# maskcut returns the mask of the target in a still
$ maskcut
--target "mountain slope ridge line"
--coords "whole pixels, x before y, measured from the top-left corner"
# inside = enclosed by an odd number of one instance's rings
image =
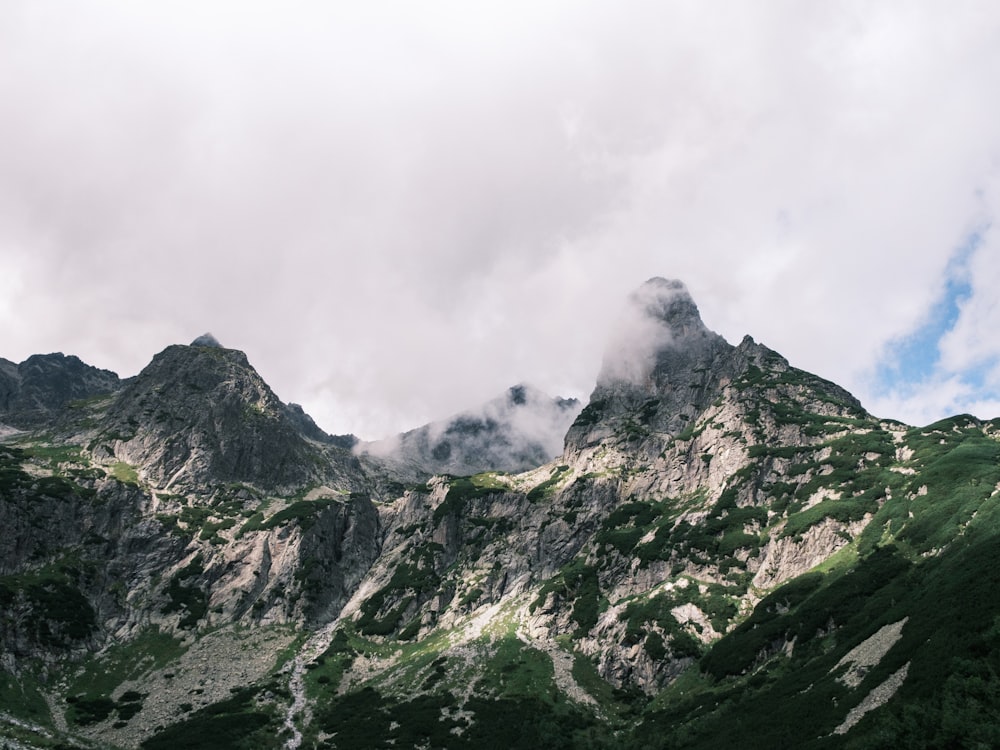
[[[201,337],[192,346],[168,346],[135,378],[119,382],[67,357],[46,360],[45,378],[27,390],[16,382],[0,418],[21,428],[0,445],[0,633],[0,693],[17,718],[88,744],[121,747],[359,747],[374,744],[460,748],[500,742],[510,747],[708,748],[753,740],[763,746],[866,747],[877,738],[931,737],[940,744],[989,741],[1000,694],[1000,604],[992,604],[999,561],[1000,422],[962,415],[917,429],[872,416],[841,387],[799,369],[748,336],[735,346],[707,328],[683,283],[652,278],[629,297],[589,401],[582,409],[517,385],[486,409],[414,431],[383,453],[322,432],[300,409],[280,401],[241,353]],[[494,464],[521,439],[544,446],[515,470]],[[561,450],[539,439],[527,412],[565,426]],[[893,627],[878,659],[858,667],[853,656]],[[43,735],[21,728],[22,745],[45,747]],[[438,471],[451,459],[475,469],[463,475]],[[955,705],[979,706],[946,723],[939,719]]]

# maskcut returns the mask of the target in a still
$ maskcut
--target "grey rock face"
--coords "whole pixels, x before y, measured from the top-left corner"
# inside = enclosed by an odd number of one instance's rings
[[[283,404],[254,370],[241,351],[207,346],[171,346],[162,352],[118,394],[108,410],[105,434],[113,443],[115,455],[129,463],[143,468],[145,478],[159,486],[190,486],[213,481],[246,481],[265,487],[293,486],[334,473],[358,471],[357,462],[344,451],[334,451],[329,462],[320,459],[320,450],[301,429],[312,421]]]
[[[61,659],[129,641],[151,628],[182,637],[205,663],[205,699],[198,683],[166,691],[155,711],[132,721],[128,743],[106,721],[92,736],[135,746],[159,722],[181,720],[180,705],[228,700],[235,682],[217,683],[209,643],[225,628],[258,636],[269,627],[309,638],[289,672],[254,671],[262,708],[267,701],[310,741],[336,737],[324,710],[355,689],[375,688],[389,706],[445,694],[451,716],[465,711],[462,701],[502,699],[508,683],[531,692],[519,669],[530,667],[545,705],[556,692],[588,706],[607,700],[607,685],[589,695],[575,680],[602,678],[624,694],[655,694],[683,674],[693,678],[682,686],[714,701],[723,679],[756,692],[769,659],[789,659],[776,675],[789,674],[794,654],[823,653],[815,685],[836,661],[827,651],[862,641],[853,579],[838,579],[867,555],[883,555],[870,572],[891,576],[895,537],[916,546],[900,565],[933,569],[949,552],[931,515],[949,504],[951,475],[959,476],[961,503],[979,491],[985,503],[964,506],[959,536],[971,539],[994,521],[999,424],[958,418],[920,431],[875,419],[845,390],[799,369],[749,337],[734,346],[707,328],[681,282],[652,279],[633,295],[608,351],[590,402],[584,410],[519,385],[485,408],[406,433],[385,451],[388,458],[356,460],[295,405],[282,404],[240,353],[209,342],[166,349],[138,376],[79,420],[72,451],[46,444],[31,454],[41,433],[21,439],[21,457],[5,463],[0,480],[0,635],[7,650],[0,668],[37,658],[54,670]],[[21,392],[18,366],[0,361],[0,404]],[[823,586],[822,607],[835,599],[837,579],[847,597],[829,611],[805,613],[812,586]],[[49,605],[59,594],[80,605],[75,623]],[[757,640],[755,630],[792,611],[784,626]],[[570,423],[561,456],[550,435]],[[733,654],[734,635],[752,646]],[[234,647],[223,658],[251,660]],[[682,707],[676,692],[657,698]],[[645,724],[630,739],[644,746]],[[728,698],[708,714],[736,707]],[[660,712],[634,712],[639,722]]]
[[[99,648],[108,634],[130,618],[125,595],[133,587],[145,588],[148,580],[183,557],[184,544],[180,539],[164,534],[161,525],[149,517],[151,498],[137,487],[105,477],[102,472],[83,472],[73,480],[52,476],[40,476],[18,469],[10,450],[2,447],[5,483],[0,498],[0,575],[5,579],[0,585],[0,640],[6,653],[16,659],[37,659],[49,664],[68,653]]]
[[[829,519],[799,535],[782,536],[784,519],[774,486],[786,494],[823,483],[830,434],[881,429],[850,394],[831,383],[790,366],[781,356],[747,337],[736,347],[706,328],[683,284],[654,278],[634,294],[608,352],[591,400],[567,433],[563,455],[550,464],[515,477],[484,477],[428,482],[428,494],[408,493],[382,510],[387,536],[383,552],[360,590],[379,594],[357,605],[363,627],[393,630],[418,622],[423,635],[438,627],[454,627],[474,611],[529,596],[530,604],[522,614],[533,637],[548,641],[571,637],[580,653],[592,656],[602,677],[620,687],[633,686],[652,693],[690,666],[697,646],[720,638],[739,609],[753,607],[760,593],[826,560],[864,527],[864,522]],[[410,575],[420,586],[400,586],[402,571],[416,559],[426,561],[426,576]],[[791,483],[781,485],[792,458],[801,466]],[[800,502],[820,503],[830,488]],[[872,459],[860,455],[857,469],[864,472]],[[611,604],[605,613],[597,609],[604,596]],[[720,618],[722,600],[729,614]]]
[[[70,654],[96,650],[110,642],[126,642],[151,627],[193,638],[202,627],[240,623],[314,623],[334,618],[380,551],[381,527],[359,461],[348,451],[335,445],[300,408],[282,404],[240,353],[217,346],[168,347],[141,373],[101,403],[78,408],[59,422],[58,439],[49,432],[22,432],[17,446],[0,443],[0,528],[0,637],[10,670],[26,659],[52,663]],[[37,371],[55,362],[71,373],[79,360],[58,357],[32,358],[22,370],[28,385],[62,383],[58,378],[41,379]],[[0,373],[24,395],[19,367],[0,364]],[[73,380],[68,393],[80,394]]]
[[[20,378],[16,364],[5,359],[0,358],[0,414],[6,415],[10,412],[20,390]]]
[[[706,327],[692,298],[682,282],[653,278],[632,294],[606,352],[601,372],[589,402],[566,434],[566,449],[572,452],[597,444],[616,434],[629,433],[635,437],[658,436],[653,442],[663,443],[681,433],[722,394],[725,388],[751,368],[789,369],[788,363],[776,353],[747,337],[736,347]],[[851,395],[831,383],[810,376],[814,384],[833,394],[858,413],[863,413],[861,406]]]
[[[316,623],[329,622],[337,616],[379,555],[381,547],[380,536],[382,532],[378,512],[368,498],[361,496],[333,506],[317,516],[315,524],[303,533],[298,553],[299,565],[293,573],[301,577],[307,597],[304,613],[309,622]]]
[[[733,377],[745,364],[746,357],[737,355],[736,348],[705,327],[694,302],[682,282],[653,278],[632,294],[609,342],[596,386],[588,404],[569,430],[566,439],[567,448],[578,448],[598,443],[626,419],[668,434],[679,433],[690,419],[716,398],[722,385]]]
[[[115,373],[85,364],[79,358],[58,353],[42,355],[33,355],[18,365],[6,360],[0,360],[0,422],[26,428],[40,425],[55,418],[73,402],[110,394],[120,389],[120,381]]]

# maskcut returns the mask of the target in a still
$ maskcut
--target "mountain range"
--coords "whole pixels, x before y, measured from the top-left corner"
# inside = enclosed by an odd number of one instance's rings
[[[298,406],[281,402],[241,353],[207,336],[163,350],[135,377],[126,379],[58,353],[0,364],[0,734],[9,748],[442,748],[997,747],[1000,737],[1000,423],[962,415],[918,428],[873,416],[845,389],[799,368],[748,336],[735,346],[707,328],[683,283],[652,278],[630,296],[586,406],[518,385],[484,406],[377,443],[325,434]]]

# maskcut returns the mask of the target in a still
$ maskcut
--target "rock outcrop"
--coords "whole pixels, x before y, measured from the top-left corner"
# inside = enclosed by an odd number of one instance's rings
[[[155,356],[150,364],[124,386],[111,403],[102,424],[101,438],[118,459],[140,468],[142,479],[163,490],[193,489],[217,482],[247,482],[267,489],[292,488],[311,482],[347,481],[360,473],[360,465],[348,452],[333,445],[319,445],[326,437],[300,409],[283,404],[250,365],[243,351],[222,348],[217,342],[213,345],[171,346]]]
[[[79,358],[58,353],[43,355],[33,355],[18,365],[0,358],[0,423],[26,429],[50,423],[75,402],[105,396],[118,390],[121,382],[115,373],[85,364]]]

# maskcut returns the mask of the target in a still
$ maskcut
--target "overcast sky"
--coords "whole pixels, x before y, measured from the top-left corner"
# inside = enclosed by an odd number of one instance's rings
[[[283,400],[301,403],[326,430],[375,438],[486,401],[520,380],[565,397],[590,394],[615,310],[629,291],[654,275],[685,280],[709,326],[736,344],[746,332],[804,368],[850,388],[874,414],[922,424],[955,412],[1000,416],[1000,242],[1000,5],[994,2],[511,2],[172,2],[0,0],[0,356],[19,362],[32,353],[61,351],[128,377],[139,371],[157,351],[211,330],[225,346],[242,349]]]

